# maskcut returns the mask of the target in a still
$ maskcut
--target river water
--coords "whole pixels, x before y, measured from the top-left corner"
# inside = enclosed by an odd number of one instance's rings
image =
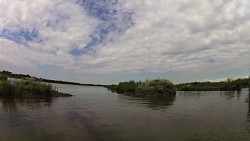
[[[130,97],[113,93],[102,87],[91,87],[64,85],[57,85],[60,91],[70,93],[76,96],[68,98],[61,98],[41,100],[27,99],[20,100],[14,99],[0,99],[0,141],[95,141],[250,141],[250,106],[246,99],[249,97],[249,93],[246,89],[239,92],[177,92],[176,97],[147,99]]]

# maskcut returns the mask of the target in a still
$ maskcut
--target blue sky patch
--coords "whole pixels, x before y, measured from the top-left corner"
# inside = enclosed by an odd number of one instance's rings
[[[24,44],[24,45],[28,42],[36,40],[38,38],[38,34],[39,34],[37,29],[35,29],[35,28],[30,31],[29,30],[20,28],[19,30],[15,30],[5,29],[0,30],[0,38],[3,38],[14,42],[18,44]]]
[[[76,49],[76,48],[70,51],[70,53],[74,56],[79,56],[88,53],[92,53],[94,47],[101,44],[106,44],[114,41],[114,39],[107,40],[106,38],[109,33],[115,33],[119,35],[123,34],[126,30],[130,28],[134,23],[132,19],[133,13],[134,12],[125,9],[121,9],[122,5],[122,3],[117,0],[79,0],[78,3],[79,4],[86,10],[89,16],[99,19],[101,23],[97,28],[90,36],[91,40],[86,46],[81,49]]]

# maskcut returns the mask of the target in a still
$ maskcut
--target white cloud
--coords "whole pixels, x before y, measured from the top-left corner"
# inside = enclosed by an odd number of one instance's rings
[[[123,33],[110,32],[106,36],[107,41],[115,38],[115,41],[105,44],[96,44],[93,48],[94,54],[85,54],[77,57],[68,53],[74,48],[82,49],[91,41],[90,37],[101,23],[100,19],[89,15],[85,9],[73,1],[51,0],[8,0],[0,2],[0,31],[4,28],[15,30],[20,27],[30,30],[36,28],[39,32],[39,37],[42,41],[41,42],[33,41],[28,43],[29,47],[8,41],[5,39],[0,39],[0,47],[2,51],[0,53],[0,60],[17,66],[22,63],[33,66],[40,64],[53,65],[63,69],[81,73],[100,74],[148,72],[187,72],[204,71],[213,72],[226,70],[249,66],[250,40],[248,33],[250,26],[250,1],[246,0],[171,0],[138,0],[134,1],[128,0],[121,0],[121,4],[118,9],[122,11],[130,10],[133,11],[132,19],[134,24]],[[116,24],[120,28],[124,28],[123,21],[118,15]],[[48,22],[53,25],[48,27]]]

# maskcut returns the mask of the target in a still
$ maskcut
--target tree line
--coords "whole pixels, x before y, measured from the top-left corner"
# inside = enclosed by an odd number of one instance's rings
[[[65,84],[76,85],[91,86],[104,86],[106,85],[98,84],[88,84],[84,83],[83,85],[83,83],[73,82],[58,80],[53,80],[49,79],[39,78],[32,76],[31,76],[27,74],[16,74],[9,71],[3,70],[4,71],[0,71],[0,77],[1,75],[4,76],[17,79],[22,79],[33,80],[43,82],[52,83]]]

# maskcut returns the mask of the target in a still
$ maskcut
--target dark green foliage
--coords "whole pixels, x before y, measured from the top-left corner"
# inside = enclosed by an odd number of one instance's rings
[[[160,79],[156,79],[154,80],[150,80],[143,82],[140,84],[138,86],[136,90],[138,92],[149,92],[149,91],[153,93],[158,93],[162,94],[167,93],[175,93],[175,87],[173,83],[168,80]]]
[[[23,74],[14,74],[11,72],[4,70],[2,71],[0,71],[0,74],[5,75],[5,76],[14,78],[21,79],[29,77],[32,77],[30,75],[26,74],[27,75]]]
[[[31,95],[47,96],[51,96],[51,95],[54,90],[51,84],[41,83],[43,82],[29,81],[18,81],[10,82],[5,80],[1,80],[0,83],[0,96],[9,97],[23,97],[21,96],[25,93]]]
[[[7,76],[3,75],[0,74],[0,80],[7,80]]]
[[[128,82],[120,82],[117,87],[117,91],[118,93],[131,92],[135,92],[138,85],[138,83],[133,82],[135,81],[130,81]]]
[[[117,88],[118,86],[114,84],[112,85],[107,85],[106,88],[111,91],[113,92],[117,92]]]
[[[2,71],[1,72],[1,73],[7,75],[11,75],[13,73],[5,70]]]
[[[246,88],[249,87],[250,82],[250,78],[244,78],[246,79],[241,79],[233,80],[227,79],[226,81],[220,82],[196,82],[188,83],[178,84],[176,85],[177,89],[177,90],[182,91],[238,91],[242,89],[242,88]]]
[[[43,82],[27,81],[20,81],[15,83],[15,88],[16,86],[17,90],[21,92],[21,93],[25,91],[32,91],[34,93],[41,95],[51,95],[53,88],[52,90],[52,86],[51,84],[41,83]]]
[[[135,96],[158,95],[164,95],[175,94],[175,87],[173,83],[168,80],[162,79],[157,79],[153,80],[148,80],[144,82],[137,82],[131,81],[125,82],[121,82],[117,85],[113,85],[107,86],[108,89],[114,92],[115,91],[118,93],[122,93],[131,94]]]

